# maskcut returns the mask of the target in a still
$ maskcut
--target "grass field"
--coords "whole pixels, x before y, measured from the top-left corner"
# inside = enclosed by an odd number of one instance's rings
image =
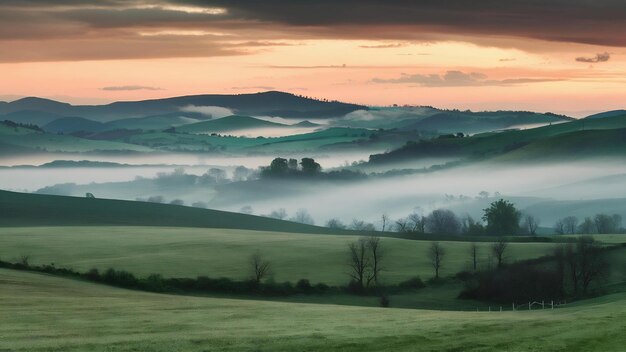
[[[47,264],[52,262],[61,267],[69,267],[82,271],[93,268],[106,269],[110,267],[127,270],[140,275],[159,273],[168,277],[194,277],[200,275],[241,279],[248,278],[248,257],[257,250],[272,262],[275,281],[296,281],[301,278],[307,278],[313,283],[321,282],[340,286],[347,282],[347,244],[358,237],[349,235],[340,236],[218,229],[95,226],[91,227],[11,227],[0,228],[0,258],[7,260],[15,259],[22,255],[28,255],[32,264]],[[383,279],[389,283],[395,283],[416,276],[426,279],[434,275],[426,253],[431,241],[421,241],[390,238],[382,238],[385,253]],[[469,268],[469,242],[441,242],[446,252],[441,275],[451,275]],[[555,245],[550,243],[511,243],[506,256],[509,261],[539,257],[549,253]],[[480,243],[480,263],[483,267],[490,262],[489,243]]]
[[[0,269],[0,349],[4,351],[94,351],[314,351],[605,351],[622,351],[626,341],[626,298],[624,294],[612,295],[555,310],[506,312],[444,312],[438,311],[352,307],[316,304],[301,304],[164,295],[136,292],[37,274]]]

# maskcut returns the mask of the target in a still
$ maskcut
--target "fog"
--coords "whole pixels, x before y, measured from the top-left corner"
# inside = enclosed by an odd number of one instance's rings
[[[347,223],[359,219],[375,223],[384,212],[394,220],[415,211],[424,214],[438,208],[449,208],[460,216],[468,214],[477,219],[481,216],[482,210],[492,201],[501,197],[513,201],[518,208],[539,218],[544,226],[551,226],[556,219],[569,215],[592,216],[601,212],[626,214],[626,164],[612,161],[513,166],[482,163],[469,166],[449,168],[432,172],[421,171],[410,175],[389,177],[370,177],[364,180],[349,179],[338,181],[316,178],[253,180],[229,184],[230,180],[216,183],[208,182],[204,176],[211,167],[223,168],[227,178],[232,178],[235,160],[229,157],[223,165],[216,163],[188,166],[173,176],[174,167],[75,168],[70,172],[66,169],[0,169],[0,180],[5,188],[24,189],[28,186],[31,191],[50,184],[72,182],[78,184],[54,187],[44,191],[48,193],[81,196],[91,191],[101,198],[144,199],[159,197],[160,203],[181,200],[187,205],[202,202],[200,206],[237,212],[246,207],[251,207],[253,214],[265,215],[283,207],[290,216],[303,207],[312,215],[317,224],[324,224],[328,219],[338,218]],[[317,159],[325,169],[341,165],[339,156]],[[260,165],[268,165],[272,157],[257,158],[254,170]]]

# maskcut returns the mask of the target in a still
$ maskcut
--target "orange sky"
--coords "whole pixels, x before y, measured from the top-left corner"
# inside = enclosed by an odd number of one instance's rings
[[[579,116],[592,112],[623,108],[626,95],[626,50],[619,45],[587,44],[508,36],[449,34],[438,33],[428,38],[368,38],[364,35],[341,38],[336,34],[308,34],[307,29],[299,27],[287,34],[279,26],[248,29],[223,24],[201,29],[179,23],[133,27],[129,25],[86,31],[77,31],[75,22],[67,21],[53,27],[60,32],[47,39],[36,35],[12,38],[8,28],[0,26],[0,41],[4,54],[0,53],[0,100],[11,100],[24,96],[42,96],[78,104],[131,100],[204,93],[240,93],[275,90],[371,105],[407,104],[478,110],[509,109],[559,112]],[[39,8],[18,9],[23,14],[48,13]],[[196,16],[196,10],[180,9],[167,11]],[[202,16],[222,16],[217,12]],[[394,34],[403,29],[394,28]]]

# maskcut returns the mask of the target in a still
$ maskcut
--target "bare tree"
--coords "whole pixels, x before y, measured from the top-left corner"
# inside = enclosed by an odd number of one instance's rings
[[[396,221],[396,230],[399,232],[410,232],[407,226],[408,222],[409,221],[405,218],[401,218],[397,220]]]
[[[564,252],[564,260],[567,266],[569,273],[570,279],[572,283],[572,287],[575,295],[578,291],[579,285],[579,278],[580,274],[579,274],[577,257],[575,248],[574,244],[570,242],[565,245]]]
[[[555,232],[558,234],[565,234],[565,224],[563,220],[564,219],[560,219],[555,223],[554,228]]]
[[[269,217],[281,220],[285,220],[283,219],[287,218],[287,213],[285,209],[284,208],[280,208],[276,210],[274,210],[270,213]]]
[[[540,221],[533,216],[531,215],[525,215],[524,220],[524,226],[529,235],[535,236],[540,223]]]
[[[385,230],[389,221],[389,216],[385,213],[384,212],[381,216],[381,231],[384,232],[385,232]]]
[[[561,296],[565,296],[565,284],[566,262],[565,257],[566,249],[565,245],[561,244],[555,247],[553,253],[555,259],[556,267],[555,266]]]
[[[428,255],[432,265],[435,271],[435,278],[438,279],[439,277],[439,272],[442,266],[442,263],[445,252],[442,246],[437,242],[432,242],[429,248]]]
[[[326,227],[333,229],[346,229],[347,227],[345,224],[338,219],[337,218],[333,218],[333,219],[328,220],[326,224]]]
[[[369,281],[373,281],[374,283],[378,284],[379,279],[379,275],[383,268],[382,268],[381,264],[383,257],[383,251],[380,237],[376,236],[370,236],[367,241],[367,246],[369,250],[371,258],[370,262],[371,264],[371,275],[369,275],[370,279],[367,283],[369,287]]]
[[[367,231],[371,232],[375,231],[375,227],[374,225],[370,223],[366,223],[365,221],[356,219],[353,219],[352,223],[350,227],[352,230],[359,231]]]
[[[413,212],[408,216],[407,221],[407,227],[409,230],[409,232],[423,234],[426,232],[426,218],[418,213],[417,212]]]
[[[361,289],[363,288],[367,279],[368,273],[368,269],[370,265],[370,260],[368,254],[368,246],[366,238],[360,238],[356,241],[348,244],[350,257],[349,260],[349,266],[350,270],[349,275],[353,281],[357,283]]]
[[[602,256],[601,250],[596,240],[590,236],[581,236],[577,242],[577,252],[579,265],[580,283],[584,292],[587,292],[589,285],[600,277],[605,274],[609,266]]]
[[[564,228],[564,232],[568,234],[575,234],[578,226],[578,218],[574,216],[568,216],[562,219],[562,220]]]
[[[497,261],[497,264],[499,268],[503,265],[504,261],[504,257],[505,251],[508,246],[508,242],[506,238],[504,237],[499,237],[497,241],[492,244],[491,249],[493,254]]]
[[[299,209],[298,209],[296,213],[290,220],[296,222],[304,224],[313,225],[314,225],[314,220],[307,210],[303,208]]]
[[[252,279],[256,284],[260,284],[265,277],[269,275],[270,271],[270,262],[263,259],[262,255],[257,250],[250,258],[249,263],[250,261],[250,266],[252,273]]]
[[[452,211],[445,209],[438,209],[432,212],[426,219],[426,225],[427,229],[430,233],[439,234],[458,234],[461,228],[461,224],[459,220],[456,215]]]
[[[477,270],[478,260],[478,247],[477,243],[473,242],[470,244],[469,252],[471,257],[473,270],[475,271]]]

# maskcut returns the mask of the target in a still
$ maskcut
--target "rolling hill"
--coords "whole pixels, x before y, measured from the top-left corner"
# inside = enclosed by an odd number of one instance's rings
[[[0,191],[0,226],[44,226],[101,225],[170,226],[246,229],[284,232],[307,233],[338,233],[331,229],[262,217],[250,215],[220,211],[153,203],[57,196],[43,195]]]
[[[270,128],[288,128],[291,126],[254,118],[249,116],[243,116],[233,115],[226,117],[189,124],[176,128],[176,131],[180,132],[209,134],[212,133],[220,133],[253,129]]]
[[[381,163],[396,162],[427,157],[441,157],[446,156],[484,158],[499,156],[527,146],[531,152],[535,148],[536,152],[551,155],[550,145],[555,146],[560,142],[566,142],[571,146],[580,142],[580,146],[572,149],[562,148],[560,151],[575,154],[576,148],[582,148],[587,144],[586,152],[588,156],[594,155],[601,156],[603,152],[611,149],[612,145],[609,140],[602,142],[601,132],[588,132],[592,130],[616,130],[626,128],[626,114],[598,119],[585,119],[524,130],[519,130],[485,133],[467,137],[450,137],[446,136],[434,139],[411,143],[405,146],[387,153],[370,156],[370,163]],[[621,132],[603,132],[612,136],[612,140],[621,145]],[[572,134],[553,141],[549,138],[570,133]],[[593,138],[588,144],[582,139],[588,135]],[[597,146],[604,145],[596,152],[593,147],[596,142]],[[534,142],[540,143],[534,147],[529,146]]]
[[[231,109],[237,114],[248,115],[279,116],[287,118],[329,118],[342,116],[356,110],[368,110],[365,106],[338,102],[317,100],[277,91],[270,91],[254,94],[224,95],[196,95],[139,101],[117,102],[105,105],[84,105],[77,106],[40,98],[26,98],[0,105],[0,114],[5,114],[27,110],[32,110],[57,114],[63,116],[75,116],[103,122],[126,118],[135,118],[163,114],[180,112],[184,108],[192,106],[198,107],[215,106]]]
[[[42,126],[45,131],[53,133],[65,133],[69,134],[82,131],[87,132],[98,132],[107,129],[106,125],[99,122],[94,121],[79,117],[65,117],[53,121]]]

